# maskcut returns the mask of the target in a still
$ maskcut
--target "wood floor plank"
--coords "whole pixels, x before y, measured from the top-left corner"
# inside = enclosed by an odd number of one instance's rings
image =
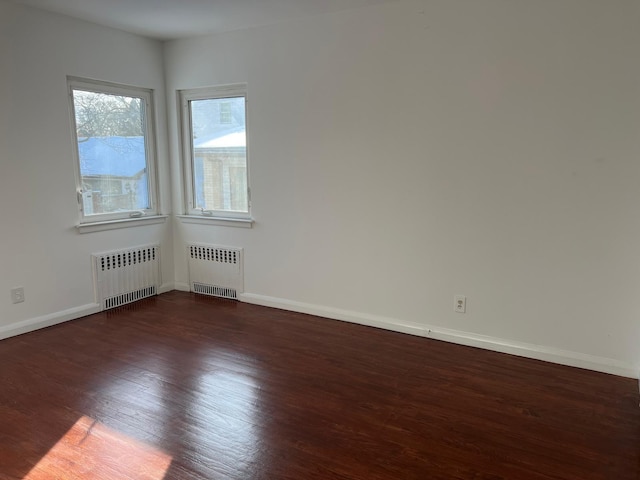
[[[38,480],[42,478],[122,479],[343,480],[431,479],[488,480],[637,480],[640,476],[640,412],[636,380],[628,379],[300,314],[179,292],[172,292],[125,307],[0,341],[0,480]]]

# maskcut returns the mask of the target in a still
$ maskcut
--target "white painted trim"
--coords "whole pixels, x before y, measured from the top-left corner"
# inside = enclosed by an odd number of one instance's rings
[[[80,224],[76,226],[78,232],[82,234],[123,228],[136,227],[148,225],[164,223],[168,216],[166,215],[155,215],[149,216],[121,219],[89,223]]]
[[[254,221],[252,218],[239,218],[223,217],[199,215],[175,215],[183,224],[195,224],[215,226],[227,226],[245,228],[252,228]]]
[[[6,326],[0,327],[0,340],[19,335],[40,329],[100,312],[102,307],[97,302],[85,305],[58,312],[22,321],[12,324]]]
[[[405,323],[396,319],[311,304],[249,293],[239,294],[239,300],[248,303],[314,315],[413,335],[525,357],[632,378],[638,378],[638,367],[613,359],[532,344],[437,327]],[[0,340],[51,326],[100,312],[102,307],[96,303],[85,305],[0,327]],[[158,293],[165,293],[172,290],[190,291],[189,284],[179,282],[174,284],[162,284]]]
[[[193,166],[193,137],[190,101],[209,100],[231,98],[244,98],[245,114],[245,137],[246,171],[248,210],[244,212],[233,212],[222,210],[211,210],[207,211],[213,218],[213,222],[206,223],[210,225],[232,226],[250,228],[252,224],[251,213],[250,139],[249,128],[248,101],[248,87],[246,83],[240,83],[199,88],[178,90],[178,108],[181,131],[180,136],[180,142],[182,169],[184,176],[183,180],[184,194],[185,217],[192,217],[199,218],[203,212],[196,207],[193,179],[194,175]],[[250,220],[248,224],[225,222],[224,219],[236,220],[243,219]],[[192,220],[184,223],[204,223]]]
[[[30,332],[90,315],[102,312],[102,307],[98,302],[89,304],[50,314],[26,320],[0,327],[0,340]],[[165,283],[159,287],[158,294],[166,293],[178,289],[173,283]],[[189,286],[187,285],[187,292]]]
[[[345,321],[419,336],[423,336],[424,326],[403,323],[397,320],[385,317],[338,309],[310,304],[283,299],[248,293],[242,293],[238,295],[240,301],[265,306],[271,307],[319,316],[332,319]]]
[[[99,94],[106,93],[141,99],[144,106],[141,113],[145,150],[145,171],[147,178],[149,208],[139,210],[146,216],[157,216],[159,212],[159,189],[157,173],[157,149],[155,93],[153,89],[115,83],[80,77],[67,76],[67,84],[70,106],[69,110],[72,129],[72,136],[74,145],[73,154],[75,161],[76,190],[80,195],[83,189],[78,144],[75,111],[74,91],[92,92]],[[113,220],[125,220],[131,218],[132,211],[105,213],[93,215],[85,215],[83,201],[78,201],[78,210],[80,222],[79,233],[87,233],[100,230],[96,225],[100,224],[104,225]],[[83,224],[90,224],[94,230],[82,230]],[[107,228],[123,228],[119,226]]]
[[[476,334],[437,327],[427,327],[424,336],[435,339],[514,355],[529,358],[575,367],[632,378],[636,378],[638,369],[631,365],[611,358],[595,356],[556,348]]]
[[[250,293],[239,294],[239,300],[248,303],[303,313],[385,329],[483,349],[575,367],[632,378],[638,378],[638,366],[631,365],[614,359],[596,356],[544,346],[532,344],[432,326],[406,323],[396,319],[357,312],[332,308]]]
[[[162,294],[175,290],[175,284],[173,283],[163,283],[158,289],[158,294]]]

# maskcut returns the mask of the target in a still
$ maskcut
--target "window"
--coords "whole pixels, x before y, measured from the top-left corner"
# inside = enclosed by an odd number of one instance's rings
[[[180,91],[180,98],[182,109],[184,161],[185,166],[187,214],[237,218],[249,218],[249,206],[246,113],[246,88],[243,84],[230,86]]]
[[[151,126],[152,112],[152,91],[144,89],[71,78],[68,83],[70,92],[77,171],[78,202],[81,213],[81,223],[88,223],[134,217],[156,213],[154,166],[154,139]]]

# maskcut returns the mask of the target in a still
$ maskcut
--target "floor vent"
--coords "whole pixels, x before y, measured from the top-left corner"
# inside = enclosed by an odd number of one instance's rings
[[[196,293],[213,296],[238,300],[238,294],[243,292],[243,250],[238,248],[210,245],[204,245],[190,244],[187,248],[189,271],[189,279],[191,291]]]
[[[152,286],[128,293],[118,295],[113,297],[107,298],[104,301],[104,305],[103,309],[109,309],[119,307],[157,294],[157,290],[155,286]]]
[[[235,289],[209,285],[193,282],[193,292],[201,294],[219,297],[237,300],[237,292]]]
[[[97,301],[101,306],[103,310],[119,307],[157,294],[160,284],[159,245],[150,245],[92,255],[94,266],[94,283]]]

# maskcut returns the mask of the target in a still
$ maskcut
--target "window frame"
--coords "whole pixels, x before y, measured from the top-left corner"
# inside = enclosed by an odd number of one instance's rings
[[[159,195],[156,172],[157,168],[157,154],[155,126],[155,116],[154,93],[152,89],[109,82],[70,76],[67,80],[67,84],[70,106],[71,134],[72,138],[77,201],[79,216],[79,226],[116,222],[124,220],[131,221],[149,217],[158,216]],[[84,210],[82,172],[81,172],[74,99],[74,91],[82,91],[139,98],[143,101],[143,121],[147,183],[149,207],[145,209],[137,209],[118,212],[91,214],[85,214]]]
[[[180,128],[180,149],[182,158],[184,197],[184,217],[195,217],[211,220],[210,224],[225,225],[230,225],[247,222],[252,223],[251,213],[252,209],[250,175],[249,134],[247,83],[178,90],[177,93],[180,116],[179,120]],[[220,99],[244,97],[245,119],[245,148],[246,164],[247,212],[220,210],[203,210],[195,207],[195,194],[194,157],[192,137],[192,119],[190,101]],[[231,222],[225,224],[225,220]]]

